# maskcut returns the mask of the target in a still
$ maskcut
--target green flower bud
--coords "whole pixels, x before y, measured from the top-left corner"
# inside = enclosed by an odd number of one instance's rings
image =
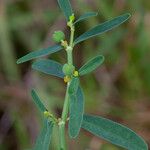
[[[69,64],[65,64],[63,67],[63,69],[62,69],[64,74],[69,76],[72,75],[75,69],[75,67],[74,66]]]
[[[62,42],[60,41],[65,39],[65,36],[63,32],[61,31],[55,31],[52,37],[53,41],[58,42],[56,43]]]
[[[73,13],[69,18],[70,22],[74,22],[75,18],[75,15]]]

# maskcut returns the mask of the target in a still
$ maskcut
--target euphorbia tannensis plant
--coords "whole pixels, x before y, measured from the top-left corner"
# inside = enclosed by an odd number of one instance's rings
[[[90,60],[79,69],[76,68],[73,63],[73,58],[72,54],[74,46],[85,40],[95,36],[99,35],[108,31],[120,25],[126,21],[130,18],[130,14],[127,13],[115,18],[98,25],[89,30],[78,37],[74,40],[75,28],[76,24],[87,19],[91,17],[97,16],[97,13],[91,12],[86,13],[80,17],[76,20],[69,0],[58,0],[58,3],[66,18],[67,23],[66,24],[70,30],[70,41],[67,41],[63,32],[61,31],[55,31],[52,38],[57,44],[53,46],[38,51],[32,52],[24,56],[17,61],[18,64],[37,58],[51,54],[59,51],[65,49],[67,56],[67,62],[63,65],[53,60],[47,59],[41,59],[36,61],[32,64],[32,68],[36,70],[44,73],[49,75],[56,76],[63,79],[66,84],[66,92],[62,114],[60,118],[56,118],[44,105],[42,101],[34,90],[31,91],[31,94],[35,103],[40,110],[43,114],[44,120],[44,124],[43,129],[38,137],[34,146],[33,150],[47,150],[49,149],[52,132],[54,126],[58,126],[59,130],[59,136],[60,150],[65,150],[67,149],[65,137],[66,128],[65,127],[68,122],[68,130],[70,138],[76,138],[80,132],[80,128],[82,128],[101,138],[106,140],[116,145],[124,148],[130,150],[148,150],[147,144],[144,141],[144,140],[133,131],[126,127],[120,124],[104,118],[102,117],[90,115],[84,113],[84,96],[83,91],[80,84],[80,77],[92,72],[102,64],[104,60],[104,56],[100,55],[96,56]]]

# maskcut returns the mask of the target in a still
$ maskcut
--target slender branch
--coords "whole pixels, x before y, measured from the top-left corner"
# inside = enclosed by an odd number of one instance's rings
[[[63,109],[61,119],[59,123],[59,127],[60,139],[60,150],[64,150],[68,149],[66,147],[65,129],[65,125],[67,120],[69,109],[69,96],[68,91],[70,82],[67,83],[67,88],[65,98]],[[74,36],[75,29],[73,25],[73,23],[70,27],[71,30],[70,41],[69,45],[66,49],[67,53],[68,64],[74,65],[73,64],[73,58],[72,54],[73,48],[74,44],[73,46]]]
[[[74,39],[74,35],[75,29],[73,25],[72,24],[71,29],[70,41],[70,45],[72,48],[72,50],[74,45],[73,44]]]
[[[68,47],[70,48],[67,50],[68,64],[72,65],[73,64],[73,60],[72,51],[73,51],[72,47]]]
[[[60,122],[59,127],[59,132],[60,136],[59,134],[60,144],[60,150],[67,150],[66,145],[65,132],[65,123],[64,122]]]

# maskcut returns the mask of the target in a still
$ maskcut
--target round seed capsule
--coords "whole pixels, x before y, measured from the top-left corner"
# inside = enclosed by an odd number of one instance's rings
[[[62,69],[64,74],[69,76],[72,75],[75,69],[75,67],[74,66],[69,64],[65,64],[63,67],[63,69]]]
[[[53,41],[54,41],[58,43],[65,39],[65,36],[63,32],[61,31],[55,31],[52,37]]]

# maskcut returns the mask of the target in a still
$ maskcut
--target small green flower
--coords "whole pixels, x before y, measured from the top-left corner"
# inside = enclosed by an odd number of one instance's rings
[[[55,31],[52,37],[53,41],[54,41],[58,43],[65,39],[65,34],[61,31]]]
[[[75,15],[73,14],[69,17],[69,21],[73,23],[75,19]]]
[[[73,25],[73,23],[75,20],[75,15],[73,13],[69,18],[69,22],[67,22],[67,27],[68,25],[71,29]]]

